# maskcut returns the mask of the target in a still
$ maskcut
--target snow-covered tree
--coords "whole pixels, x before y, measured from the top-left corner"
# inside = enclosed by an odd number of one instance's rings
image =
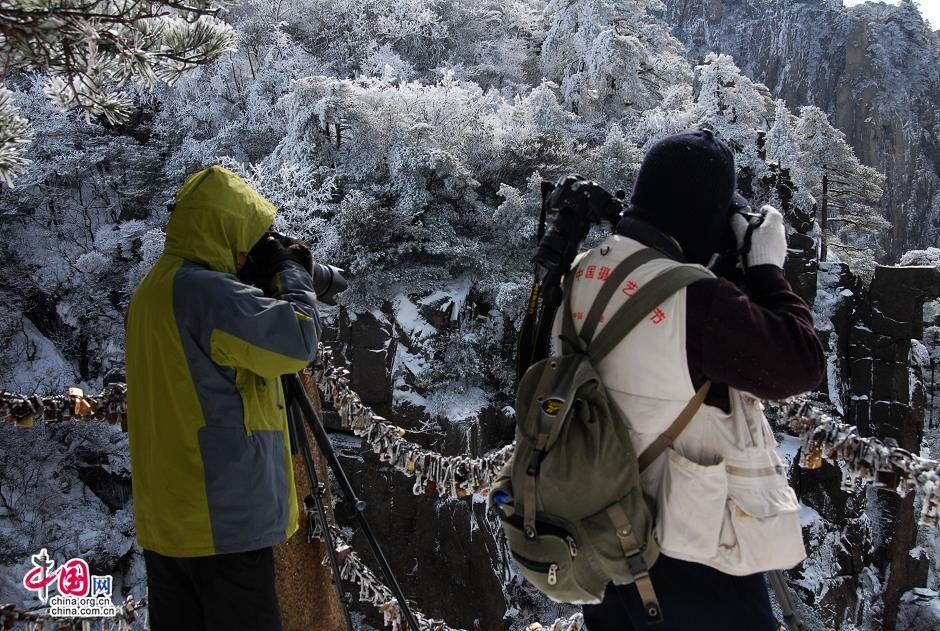
[[[803,182],[809,187],[817,201],[817,220],[820,232],[820,260],[827,260],[831,248],[835,250],[838,257],[852,265],[864,274],[873,271],[875,256],[879,253],[878,236],[891,225],[880,213],[879,202],[883,193],[884,176],[874,169],[861,164],[846,141],[844,133],[831,125],[825,112],[815,106],[803,106],[800,110],[794,134]]]
[[[701,65],[696,67],[696,80],[700,87],[693,108],[697,125],[709,127],[732,148],[736,155],[736,165],[740,171],[747,169],[753,179],[758,179],[766,175],[766,164],[759,151],[758,144],[758,131],[767,128],[767,113],[774,106],[765,86],[752,81],[744,75],[729,55],[710,53]]]
[[[796,119],[791,113],[782,99],[778,99],[775,103],[774,122],[766,134],[765,139],[764,150],[767,160],[778,163],[782,168],[791,169],[799,165],[799,155],[793,137]]]
[[[804,181],[799,154],[794,137],[797,118],[789,111],[783,100],[778,99],[775,104],[773,123],[764,136],[763,145],[763,154],[772,171],[771,187],[776,189],[786,212],[787,220],[802,233],[809,233],[812,229],[816,201]],[[774,201],[770,200],[771,205],[776,205]]]
[[[541,49],[542,69],[546,77],[560,84],[564,103],[575,111],[585,115],[594,112],[617,118],[624,115],[624,110],[642,111],[656,105],[670,86],[690,79],[690,68],[682,56],[681,44],[670,34],[668,26],[656,14],[666,7],[658,0],[638,0],[626,3],[609,0],[549,0],[544,12],[549,28]]]
[[[158,82],[172,83],[188,70],[214,59],[233,46],[234,30],[216,17],[217,10],[206,0],[197,0],[187,3],[170,0],[12,0],[0,6],[0,75],[8,79],[16,71],[40,72],[48,78],[43,91],[62,109],[81,109],[91,116],[104,116],[111,124],[126,121],[132,109],[132,98],[119,88],[130,82],[149,88]],[[0,86],[0,176],[9,183],[26,165],[21,148],[29,139],[27,123],[17,112],[10,100],[10,91]]]

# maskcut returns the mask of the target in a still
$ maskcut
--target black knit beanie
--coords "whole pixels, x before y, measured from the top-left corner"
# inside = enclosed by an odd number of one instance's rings
[[[634,188],[627,214],[645,220],[678,241],[687,260],[694,263],[707,264],[713,253],[719,249],[722,237],[729,228],[730,206],[736,183],[734,157],[729,148],[709,131],[689,130],[664,138],[651,147],[643,160]]]

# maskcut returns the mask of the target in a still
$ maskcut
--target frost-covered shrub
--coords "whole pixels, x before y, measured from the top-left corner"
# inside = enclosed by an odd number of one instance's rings
[[[38,87],[24,82],[16,95],[26,115],[42,124],[21,189],[1,193],[11,227],[8,248],[19,272],[4,277],[0,290],[14,308],[0,323],[0,339],[13,340],[28,318],[92,384],[121,365],[124,312],[131,292],[160,251],[166,203],[189,173],[217,162],[238,172],[281,209],[275,227],[307,240],[321,262],[343,265],[353,278],[343,300],[350,309],[374,309],[393,299],[403,286],[414,292],[432,292],[455,277],[471,281],[476,302],[489,306],[478,329],[503,332],[503,345],[517,329],[532,277],[531,257],[540,201],[540,181],[577,171],[609,188],[629,191],[645,150],[654,140],[689,127],[709,125],[735,149],[741,178],[755,204],[783,204],[784,170],[790,175],[787,201],[809,215],[819,197],[814,160],[799,120],[768,96],[767,89],[743,76],[729,56],[711,54],[692,71],[659,15],[664,6],[655,0],[624,4],[601,0],[571,3],[530,0],[460,2],[367,0],[290,0],[280,3],[247,0],[227,16],[239,34],[237,50],[181,79],[174,88],[137,95],[141,115],[121,129],[89,124],[51,109]],[[838,243],[857,248],[850,229],[843,226]],[[465,365],[453,364],[453,377],[473,372]],[[470,335],[451,341],[471,348]]]

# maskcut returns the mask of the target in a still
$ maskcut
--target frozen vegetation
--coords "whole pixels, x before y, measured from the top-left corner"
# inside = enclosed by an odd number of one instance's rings
[[[374,357],[390,355],[391,408],[418,419],[428,436],[459,430],[461,448],[469,448],[469,427],[483,412],[512,405],[513,343],[528,293],[541,181],[577,171],[612,189],[629,190],[646,147],[669,133],[707,124],[735,148],[742,187],[757,208],[766,202],[785,209],[788,219],[817,241],[822,255],[814,314],[831,350],[827,394],[838,410],[845,406],[832,314],[853,292],[838,285],[837,262],[847,263],[861,278],[870,278],[887,223],[878,208],[893,184],[857,155],[823,110],[806,102],[789,107],[761,76],[748,76],[728,54],[711,53],[689,62],[686,47],[671,34],[660,0],[608,1],[479,0],[460,2],[369,0],[246,0],[223,14],[237,44],[215,63],[190,70],[172,88],[130,89],[134,108],[125,122],[93,119],[57,108],[43,93],[44,79],[26,72],[5,79],[15,105],[35,130],[23,172],[0,192],[5,231],[0,238],[0,296],[6,307],[0,315],[0,387],[26,393],[58,393],[71,384],[96,392],[107,380],[122,380],[124,312],[134,287],[161,251],[167,203],[188,173],[217,162],[237,171],[280,207],[276,228],[309,241],[318,259],[348,269],[352,288],[340,297],[343,316],[350,322],[369,313],[392,337]],[[142,594],[141,556],[134,544],[125,437],[110,427],[72,425],[20,431],[0,427],[0,602],[24,603],[19,582],[28,556],[44,546],[64,557],[85,555],[93,569],[117,575],[116,595]],[[507,625],[571,613],[539,598],[512,569],[502,549],[486,567],[502,583]],[[807,505],[801,515],[814,552],[796,584],[815,598],[828,589],[833,550],[842,534]],[[922,621],[936,614],[937,571],[927,587],[907,595],[902,615]],[[940,249],[905,256],[904,264],[938,265]],[[497,528],[471,507],[474,527],[490,538]],[[791,465],[799,445],[784,437],[780,455]],[[927,532],[920,543],[935,558],[940,542]],[[922,350],[932,367],[937,328]],[[937,457],[936,429],[923,450]],[[870,577],[867,594],[878,592],[877,577]]]

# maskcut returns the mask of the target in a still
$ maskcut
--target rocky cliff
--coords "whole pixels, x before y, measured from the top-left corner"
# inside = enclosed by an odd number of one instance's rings
[[[698,64],[710,50],[731,54],[748,76],[767,85],[776,96],[785,100],[792,110],[810,103],[828,111],[831,120],[844,132],[861,160],[885,173],[888,179],[881,208],[893,226],[884,243],[888,261],[896,261],[903,251],[940,244],[940,38],[938,33],[931,32],[912,1],[904,0],[897,6],[871,2],[846,9],[839,0],[665,0],[667,17],[677,37],[687,45],[689,60]]]

